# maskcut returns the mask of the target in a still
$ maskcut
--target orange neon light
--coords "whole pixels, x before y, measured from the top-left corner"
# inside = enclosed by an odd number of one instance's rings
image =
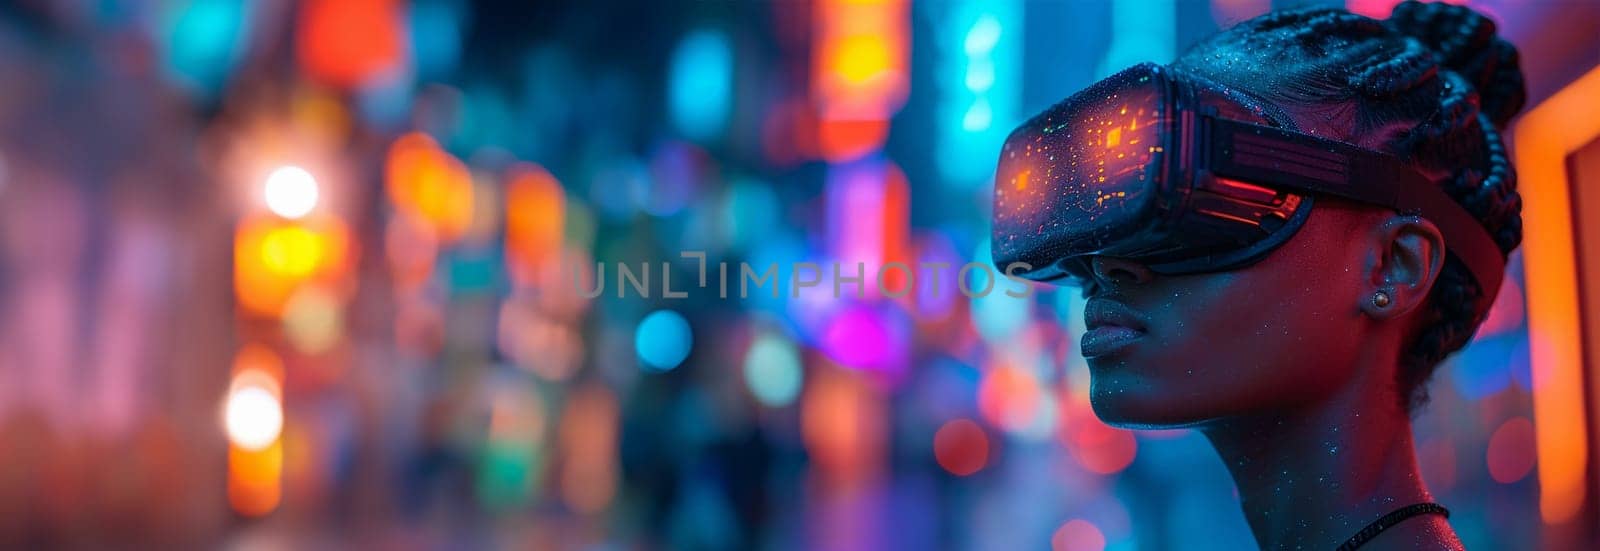
[[[812,460],[818,478],[828,487],[845,489],[856,488],[876,475],[883,466],[885,433],[884,402],[876,390],[856,372],[829,362],[824,362],[814,370],[807,370],[807,388],[800,396],[800,424],[802,441]]]
[[[816,4],[814,24],[818,38],[813,46],[813,92],[823,107],[824,118],[839,120],[887,119],[904,102],[909,84],[907,76],[909,3],[893,0],[845,1],[828,0]]]
[[[385,166],[386,191],[398,212],[428,226],[440,243],[451,243],[465,234],[473,218],[474,193],[471,172],[464,163],[441,148],[431,137],[419,132],[412,132],[397,138],[390,147]]]
[[[227,492],[228,500],[234,511],[243,516],[255,517],[264,516],[277,508],[282,498],[283,447],[281,437],[263,450],[250,450],[234,445],[229,445]]]
[[[529,269],[545,268],[557,261],[562,251],[565,217],[565,195],[560,183],[542,167],[532,164],[519,164],[510,169],[505,192],[505,227],[508,261]]]
[[[405,39],[399,26],[405,6],[393,0],[311,0],[302,3],[296,35],[298,59],[305,71],[320,81],[345,89],[356,88],[397,69],[404,60]]]
[[[347,273],[351,242],[348,228],[342,220],[330,215],[314,215],[302,220],[291,221],[259,213],[242,220],[235,231],[234,250],[234,275],[235,293],[239,304],[245,311],[268,317],[277,317],[292,294],[304,282],[313,280],[336,281]]]
[[[909,3],[901,0],[825,0],[814,5],[813,28],[816,37],[812,49],[811,99],[816,106],[818,118],[817,139],[819,153],[827,160],[837,162],[857,158],[882,146],[888,135],[888,120],[905,102],[909,86],[907,66],[909,58]]]
[[[1582,369],[1583,359],[1574,232],[1566,160],[1571,152],[1600,136],[1600,85],[1600,67],[1596,67],[1525,115],[1514,129],[1515,154],[1524,206],[1524,239],[1522,245],[1526,274],[1527,314],[1533,383],[1541,515],[1546,524],[1556,524],[1570,520],[1584,503],[1588,439]]]

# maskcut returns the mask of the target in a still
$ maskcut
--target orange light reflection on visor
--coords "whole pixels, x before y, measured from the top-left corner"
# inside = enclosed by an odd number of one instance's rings
[[[1152,162],[1162,150],[1159,137],[1163,111],[1157,87],[1140,86],[1099,97],[1101,103],[1073,105],[1080,95],[1058,105],[1028,123],[1010,137],[1002,151],[995,206],[996,247],[1017,252],[1041,246],[1069,234],[1091,231],[1105,213],[1139,206],[1148,179],[1153,177]]]

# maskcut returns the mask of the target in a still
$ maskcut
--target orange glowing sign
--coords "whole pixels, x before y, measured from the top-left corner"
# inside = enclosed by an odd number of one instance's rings
[[[1526,305],[1533,387],[1541,516],[1546,523],[1555,524],[1571,521],[1586,501],[1589,428],[1586,415],[1578,274],[1569,172],[1565,161],[1571,153],[1600,136],[1600,82],[1599,66],[1528,112],[1514,129],[1514,146],[1523,206]]]
[[[841,161],[858,157],[880,147],[888,135],[888,119],[904,104],[909,88],[907,65],[909,54],[908,35],[909,3],[895,0],[827,0],[817,4],[814,13],[814,28],[817,38],[813,42],[811,92],[819,112],[817,135],[819,153],[829,161]]]

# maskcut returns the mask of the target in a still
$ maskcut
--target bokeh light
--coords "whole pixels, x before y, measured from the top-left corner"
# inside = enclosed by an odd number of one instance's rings
[[[249,451],[259,451],[271,445],[281,433],[283,422],[282,406],[277,396],[267,388],[254,384],[245,384],[234,388],[227,398],[225,419],[229,439],[236,445]]]
[[[403,62],[401,1],[396,0],[308,0],[300,6],[296,37],[298,60],[309,74],[330,85],[350,89],[369,84],[393,71],[399,70]]]
[[[1062,524],[1053,534],[1051,540],[1051,551],[1103,551],[1107,544],[1105,536],[1097,526],[1085,519],[1074,519]]]
[[[285,166],[276,169],[268,176],[263,187],[264,199],[269,209],[280,216],[291,219],[298,219],[310,213],[317,205],[319,197],[319,189],[315,178],[304,169],[296,166]]]
[[[1074,403],[1067,406],[1068,413],[1066,422],[1062,426],[1060,434],[1072,458],[1088,472],[1106,475],[1118,473],[1133,463],[1138,450],[1138,441],[1132,432],[1108,426],[1088,411],[1088,404]]]
[[[680,132],[694,140],[705,141],[714,138],[725,127],[732,98],[733,74],[733,53],[726,34],[716,30],[702,29],[687,34],[674,52],[670,67],[668,98],[672,120]]]
[[[761,334],[751,345],[746,355],[743,366],[743,375],[748,388],[757,401],[769,407],[784,407],[793,402],[803,386],[803,373],[800,355],[793,343],[776,334]]]
[[[968,419],[955,419],[947,422],[938,429],[934,436],[933,448],[935,457],[939,465],[949,472],[958,476],[968,476],[984,468],[989,459],[990,448],[988,436],[978,424]]]
[[[1272,8],[1270,0],[1031,2],[1025,0],[718,2],[673,7],[438,0],[95,0],[11,3],[0,9],[0,309],[0,439],[20,443],[0,470],[0,539],[47,547],[347,547],[647,549],[1024,549],[1249,548],[1254,543],[1229,472],[1203,435],[1189,429],[1128,431],[1104,424],[1092,412],[1081,289],[1018,283],[993,270],[989,243],[998,145],[1026,117],[1132,61],[1165,62],[1221,26]],[[1584,179],[1600,115],[1591,112],[1592,52],[1597,10],[1474,0],[1523,51],[1531,109],[1513,127],[1528,231],[1495,304],[1469,344],[1445,360],[1412,422],[1422,474],[1468,548],[1584,548],[1565,539],[1596,494],[1585,384],[1579,285],[1592,276],[1576,240]],[[1386,15],[1396,0],[1346,0],[1356,12]],[[620,295],[620,266],[648,278]]]
[[[302,288],[294,293],[285,305],[282,317],[284,335],[294,348],[303,354],[314,355],[326,352],[343,340],[344,325],[341,301],[337,294],[322,286],[311,285]]]
[[[672,310],[658,310],[644,317],[637,327],[635,334],[635,349],[639,358],[648,368],[663,371],[675,368],[687,358],[693,345],[693,336],[689,325],[682,315]]]
[[[534,273],[551,267],[560,255],[564,234],[566,202],[562,187],[546,170],[535,164],[518,164],[509,171],[505,192],[505,229],[508,258],[517,268],[523,279],[532,279]]]
[[[978,388],[978,405],[985,421],[1012,432],[1026,429],[1034,422],[1043,403],[1042,397],[1043,393],[1035,376],[1027,370],[1015,366],[1001,365],[990,369],[983,375]]]
[[[234,247],[234,285],[237,298],[246,311],[268,317],[277,317],[295,291],[305,282],[315,280],[336,281],[343,277],[347,268],[349,241],[348,228],[336,218],[309,216],[297,221],[287,221],[272,215],[246,218],[235,232]]]
[[[453,242],[463,235],[472,221],[474,200],[471,173],[464,163],[439,147],[431,137],[421,133],[410,133],[398,138],[390,146],[385,168],[386,189],[389,197],[399,212],[429,226],[442,242]]]
[[[219,92],[244,54],[249,38],[251,3],[240,0],[188,0],[165,3],[163,40],[166,68],[179,84],[205,98],[210,98]]]
[[[618,406],[615,395],[603,385],[588,384],[575,389],[567,404],[559,431],[559,442],[563,455],[562,468],[559,481],[563,500],[573,511],[583,514],[599,513],[612,502],[617,490]]]
[[[283,445],[281,439],[273,441],[262,450],[250,450],[237,446],[230,447],[228,454],[229,475],[227,485],[229,503],[235,512],[246,517],[257,517],[266,515],[276,509],[282,501]]]
[[[893,320],[893,311],[864,306],[848,307],[835,315],[827,322],[819,340],[820,346],[829,357],[843,366],[895,374],[902,368],[906,355],[906,340],[903,332]]]
[[[1501,483],[1511,483],[1521,480],[1531,472],[1535,464],[1535,440],[1533,423],[1525,417],[1514,417],[1501,424],[1490,437],[1486,459],[1489,472],[1494,480]]]

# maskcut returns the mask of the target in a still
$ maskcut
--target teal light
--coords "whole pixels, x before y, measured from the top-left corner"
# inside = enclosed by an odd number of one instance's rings
[[[688,322],[677,312],[670,310],[658,310],[646,316],[637,327],[635,341],[637,355],[647,368],[662,371],[672,370],[686,359],[692,347],[692,333]]]
[[[242,54],[246,40],[243,30],[247,28],[247,8],[242,0],[193,0],[173,7],[165,14],[168,25],[163,34],[165,38],[165,58],[168,73],[177,84],[204,97],[211,97],[219,92]]]
[[[782,407],[792,403],[798,395],[803,383],[803,374],[800,354],[793,343],[782,337],[770,334],[763,334],[754,341],[746,355],[743,371],[747,387],[758,402],[770,407]]]
[[[733,58],[727,37],[719,31],[702,29],[690,33],[679,45],[672,58],[669,88],[669,107],[673,123],[684,136],[697,141],[707,141],[719,136],[726,126],[732,89]]]
[[[409,18],[412,55],[418,77],[425,80],[446,78],[456,66],[461,52],[462,6],[457,2],[446,0],[420,0],[410,5]]]
[[[476,480],[476,486],[479,500],[491,510],[502,511],[524,506],[533,496],[539,484],[537,473],[542,463],[542,454],[526,443],[518,441],[502,442],[490,440],[482,454]]]
[[[937,59],[939,133],[936,137],[936,164],[945,183],[957,189],[973,189],[987,184],[992,176],[994,161],[1007,133],[1019,120],[1021,89],[1023,6],[1019,0],[974,1],[960,0],[938,3],[932,8],[942,36],[934,43]]]

